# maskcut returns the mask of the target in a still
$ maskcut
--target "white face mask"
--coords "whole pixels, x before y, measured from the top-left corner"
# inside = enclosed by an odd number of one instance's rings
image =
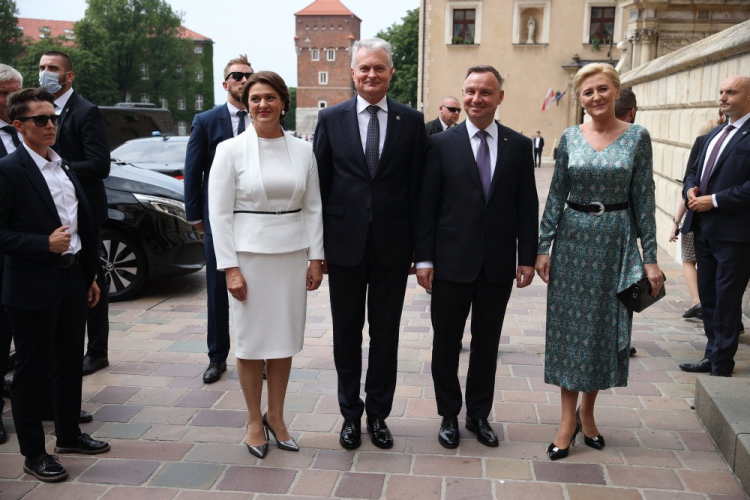
[[[41,87],[46,87],[48,92],[54,94],[63,88],[59,81],[60,74],[44,70],[46,71],[39,72],[39,83]]]

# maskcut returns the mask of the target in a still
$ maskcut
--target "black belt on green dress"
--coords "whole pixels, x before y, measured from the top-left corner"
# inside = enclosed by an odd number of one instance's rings
[[[253,211],[237,210],[232,213],[236,213],[261,214],[268,215],[279,215],[295,213],[301,212],[301,208],[295,210],[285,211]]]
[[[614,211],[629,209],[629,202],[624,202],[612,204],[605,204],[598,202],[593,202],[586,204],[580,204],[568,200],[567,203],[569,207],[577,211],[592,213],[597,216],[598,216],[607,211]]]

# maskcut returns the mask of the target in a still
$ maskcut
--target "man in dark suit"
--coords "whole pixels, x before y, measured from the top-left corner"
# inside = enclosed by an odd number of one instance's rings
[[[498,437],[487,420],[492,409],[498,348],[505,311],[514,279],[518,288],[526,287],[532,282],[537,249],[538,221],[538,202],[530,140],[494,120],[495,111],[504,98],[501,75],[491,66],[474,66],[468,70],[462,92],[463,102],[468,118],[459,126],[430,138],[420,198],[417,249],[417,277],[421,286],[432,290],[431,314],[434,334],[432,368],[438,412],[443,418],[438,437],[440,444],[447,448],[456,448],[460,441],[457,417],[462,407],[462,394],[458,377],[459,355],[466,320],[471,309],[471,350],[466,385],[466,429],[476,433],[479,442],[488,446],[498,446]]]
[[[425,125],[427,137],[442,132],[455,125],[458,121],[461,109],[458,101],[455,97],[447,96],[443,100],[439,108],[439,115],[436,119],[426,123]]]
[[[719,93],[720,109],[727,117],[727,123],[719,126],[707,135],[698,160],[689,167],[683,191],[689,208],[682,229],[683,235],[693,229],[698,270],[698,285],[707,342],[703,359],[698,362],[679,365],[682,370],[690,372],[709,372],[714,376],[731,377],[742,324],[742,300],[750,275],[750,174],[750,76],[731,76],[722,83]]]
[[[225,65],[223,87],[228,93],[226,105],[195,115],[187,148],[184,173],[186,214],[189,222],[201,231],[205,231],[204,248],[206,265],[208,326],[207,330],[207,341],[209,364],[203,375],[204,383],[212,383],[218,381],[227,368],[226,361],[230,349],[228,296],[225,273],[217,271],[216,259],[208,211],[208,179],[216,148],[218,144],[243,132],[250,124],[250,116],[240,100],[246,81],[254,72],[245,54],[231,60]]]
[[[324,207],[324,241],[329,281],[333,325],[334,359],[338,376],[338,401],[344,420],[339,443],[348,450],[361,445],[361,415],[367,410],[367,427],[374,445],[381,448],[393,447],[393,439],[385,420],[390,414],[396,383],[399,328],[407,279],[413,256],[413,241],[419,189],[424,159],[426,137],[422,114],[390,99],[386,94],[393,72],[390,44],[380,39],[357,41],[352,48],[352,76],[358,95],[353,99],[320,111],[314,141]],[[362,331],[365,319],[365,304],[367,304],[369,328],[369,361],[365,383],[366,401],[360,399],[360,381],[362,365]]]
[[[95,239],[99,242],[97,248],[101,248],[101,224],[108,219],[108,208],[103,180],[108,177],[110,169],[110,155],[105,123],[99,108],[76,93],[72,86],[75,77],[72,60],[64,52],[50,51],[43,54],[39,62],[40,86],[46,87],[55,97],[55,110],[60,116],[56,142],[53,148],[61,157],[68,161],[83,187],[93,218]],[[97,306],[88,311],[87,324],[88,342],[87,351],[82,364],[83,375],[89,374],[108,366],[108,343],[109,329],[107,288],[103,269],[100,264],[97,269],[97,283],[101,291],[101,298]]]
[[[0,63],[0,159],[15,151],[22,141],[22,137],[12,125],[12,121],[9,116],[6,104],[8,95],[21,89],[23,80],[22,75],[12,67]],[[2,415],[4,407],[4,401],[2,393],[4,389],[4,376],[8,368],[8,360],[12,338],[10,326],[4,308],[0,307],[0,382],[3,382],[0,386],[0,444],[6,442],[8,437],[2,421]],[[0,284],[2,282],[3,257],[0,253]]]
[[[84,192],[71,166],[50,148],[56,139],[58,115],[54,113],[55,97],[44,88],[22,90],[9,97],[9,113],[15,127],[23,136],[23,145],[0,161],[0,251],[5,257],[0,299],[8,315],[16,348],[16,367],[11,393],[13,416],[21,453],[25,458],[24,471],[46,482],[61,481],[68,475],[57,458],[46,453],[42,413],[44,401],[38,396],[51,383],[54,399],[54,416],[57,453],[99,454],[110,450],[108,444],[81,433],[78,423],[81,405],[83,348],[88,307],[94,307],[99,298],[99,290],[94,278],[99,259],[92,218]]]
[[[634,92],[629,88],[620,88],[620,97],[616,100],[615,107],[615,115],[620,120],[629,123],[634,123],[637,111],[637,101]]]
[[[535,168],[541,168],[541,161],[544,144],[544,139],[541,135],[541,131],[537,131],[532,140],[533,144],[534,158]]]

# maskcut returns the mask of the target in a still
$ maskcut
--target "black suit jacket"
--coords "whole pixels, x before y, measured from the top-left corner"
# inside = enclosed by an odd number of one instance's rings
[[[436,278],[456,282],[470,282],[476,279],[483,266],[489,281],[497,282],[515,279],[517,265],[534,266],[537,253],[538,219],[538,201],[534,173],[534,163],[528,138],[499,124],[497,164],[493,175],[488,199],[485,198],[465,122],[433,137],[429,141],[420,201],[417,262],[433,261]]]
[[[192,221],[203,220],[206,234],[211,234],[210,222],[208,210],[208,183],[210,170],[218,144],[233,137],[233,131],[230,113],[226,104],[196,115],[193,121],[187,148],[184,174],[186,214],[187,220]]]
[[[426,123],[425,126],[427,138],[435,134],[440,133],[444,131],[442,124],[439,118]]]
[[[24,147],[20,147],[14,152],[0,160],[0,253],[5,255],[3,274],[1,300],[4,305],[11,308],[34,311],[46,308],[52,300],[58,276],[60,255],[49,252],[49,235],[62,225],[47,184],[40,170]],[[93,284],[98,258],[97,245],[94,241],[92,216],[82,186],[69,163],[64,161],[63,168],[75,187],[78,204],[78,231],[82,244],[81,263],[87,286]]]
[[[682,228],[684,234],[691,230],[697,216],[700,220],[700,227],[703,234],[711,241],[750,242],[750,178],[750,119],[730,138],[715,164],[709,179],[707,192],[700,195],[715,195],[718,207],[698,214],[689,210]],[[708,148],[713,138],[724,130],[725,124],[707,134],[698,160],[691,165],[686,176],[683,194],[687,198],[687,192],[694,187],[699,186],[703,166],[709,153]]]
[[[99,108],[81,97],[74,90],[61,113],[57,136],[57,141],[53,148],[69,165],[76,174],[87,198],[95,224],[100,224],[108,219],[108,211],[106,195],[103,180],[108,177],[110,170],[110,153],[105,122]]]
[[[539,147],[534,147],[535,150],[539,150],[540,152],[543,150],[544,146],[544,138],[540,136],[539,139],[540,137]],[[535,136],[531,138],[532,144],[533,147],[535,145],[536,137],[537,136]]]
[[[354,266],[362,260],[371,224],[376,254],[381,264],[385,266],[408,264],[412,261],[419,192],[425,154],[426,138],[422,113],[394,101],[388,98],[387,128],[383,150],[375,175],[371,180],[365,157],[359,131],[355,98],[320,111],[313,145],[318,166],[324,213],[324,246],[327,261],[335,265]],[[370,225],[370,211],[373,219]]]

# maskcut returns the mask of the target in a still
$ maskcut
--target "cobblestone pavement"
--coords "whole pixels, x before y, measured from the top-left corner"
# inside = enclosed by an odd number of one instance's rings
[[[0,499],[215,500],[329,497],[407,499],[501,498],[506,499],[726,499],[747,498],[692,409],[695,376],[679,371],[678,363],[701,359],[704,346],[701,324],[679,318],[689,301],[680,266],[662,251],[659,257],[667,276],[668,297],[635,319],[633,344],[639,352],[631,361],[629,386],[603,391],[598,400],[597,422],[608,446],[601,452],[579,444],[567,459],[552,463],[545,456],[546,447],[555,435],[559,412],[559,388],[543,383],[543,364],[546,288],[537,278],[529,288],[514,292],[507,313],[501,342],[492,422],[502,440],[498,449],[483,447],[461,426],[462,445],[456,450],[444,450],[435,439],[439,425],[430,373],[431,346],[430,297],[410,278],[403,312],[397,392],[389,424],[395,438],[395,448],[385,452],[374,447],[365,434],[360,450],[343,451],[337,441],[342,419],[338,412],[327,282],[309,297],[305,348],[294,360],[286,405],[288,426],[302,448],[299,453],[281,451],[272,444],[266,460],[253,458],[242,444],[247,419],[232,356],[228,373],[219,382],[204,386],[201,377],[205,364],[206,297],[203,273],[150,285],[138,300],[111,304],[110,367],[84,378],[84,408],[94,414],[94,422],[82,426],[83,431],[111,442],[113,451],[96,457],[65,456],[61,459],[71,478],[62,484],[42,484],[22,473],[22,461],[9,411],[3,417],[11,439],[0,447]],[[750,348],[745,337],[737,355],[736,376],[750,377]],[[547,164],[537,174],[542,204],[553,170]],[[466,374],[470,336],[465,335],[460,372]],[[47,423],[49,452],[54,450],[53,426]]]

